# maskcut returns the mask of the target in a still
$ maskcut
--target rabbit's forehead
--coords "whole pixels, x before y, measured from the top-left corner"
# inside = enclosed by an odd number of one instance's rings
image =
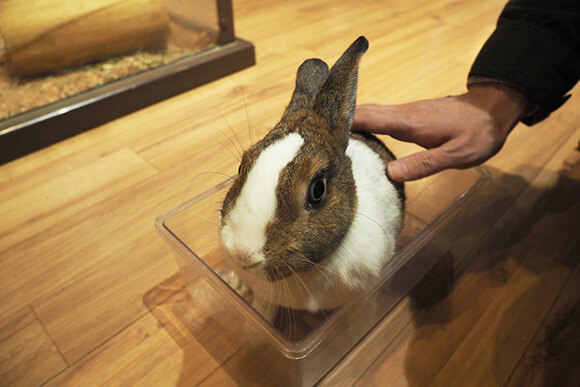
[[[281,171],[293,160],[305,141],[298,133],[290,133],[269,146],[260,153],[251,169],[248,173],[244,184],[231,210],[227,215],[227,219],[222,230],[222,240],[226,248],[232,252],[244,254],[249,254],[261,251],[266,240],[266,228],[275,216],[277,205],[277,197],[276,192]]]
[[[261,140],[253,146],[243,155],[242,164],[249,169],[254,165],[263,152],[287,137],[291,134],[300,136],[303,140],[304,146],[300,154],[305,153],[314,155],[319,154],[331,155],[337,153],[338,141],[332,135],[327,123],[311,112],[301,111],[291,115],[281,122]]]
[[[316,114],[310,111],[300,111],[286,118],[285,125],[288,131],[299,133],[311,146],[325,147],[329,146],[336,147],[336,139],[333,138],[331,128],[327,122]]]

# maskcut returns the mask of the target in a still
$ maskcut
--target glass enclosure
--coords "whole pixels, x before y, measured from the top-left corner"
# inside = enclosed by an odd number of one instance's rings
[[[0,3],[0,150],[1,163],[159,100],[254,64],[253,45],[235,38],[233,31],[233,19],[230,1],[190,0],[97,0],[86,2],[71,0],[5,0]]]

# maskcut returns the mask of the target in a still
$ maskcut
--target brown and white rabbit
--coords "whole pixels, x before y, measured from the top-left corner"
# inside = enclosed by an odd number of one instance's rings
[[[273,320],[278,306],[311,311],[334,309],[367,290],[375,283],[383,266],[394,254],[396,239],[402,225],[404,201],[403,187],[389,180],[386,171],[386,164],[395,156],[373,135],[351,133],[356,97],[357,76],[359,59],[368,49],[368,40],[360,36],[345,52],[329,71],[326,63],[318,59],[307,59],[298,69],[294,93],[281,121],[261,140],[244,153],[238,174],[224,200],[221,212],[220,237],[228,262],[241,282],[251,289],[253,296],[252,305],[268,319]]]

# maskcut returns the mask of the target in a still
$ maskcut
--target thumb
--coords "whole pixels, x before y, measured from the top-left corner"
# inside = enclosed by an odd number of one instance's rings
[[[440,148],[435,148],[433,149],[419,152],[390,162],[387,167],[388,174],[393,180],[402,182],[406,181],[415,180],[429,176],[449,167],[448,158]]]

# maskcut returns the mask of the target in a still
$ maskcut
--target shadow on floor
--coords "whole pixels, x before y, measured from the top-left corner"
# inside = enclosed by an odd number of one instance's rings
[[[575,161],[557,172],[542,171],[546,186],[539,187],[531,186],[520,175],[497,174],[471,201],[465,210],[470,213],[445,229],[442,236],[448,246],[435,266],[414,289],[411,295],[413,314],[414,334],[406,352],[405,372],[410,386],[443,385],[453,381],[471,380],[474,385],[483,380],[492,385],[577,385],[580,361],[578,352],[580,323],[580,287],[574,283],[578,281],[580,249],[580,163]],[[528,175],[537,176],[541,171],[528,171]],[[561,294],[579,294],[563,299]]]

